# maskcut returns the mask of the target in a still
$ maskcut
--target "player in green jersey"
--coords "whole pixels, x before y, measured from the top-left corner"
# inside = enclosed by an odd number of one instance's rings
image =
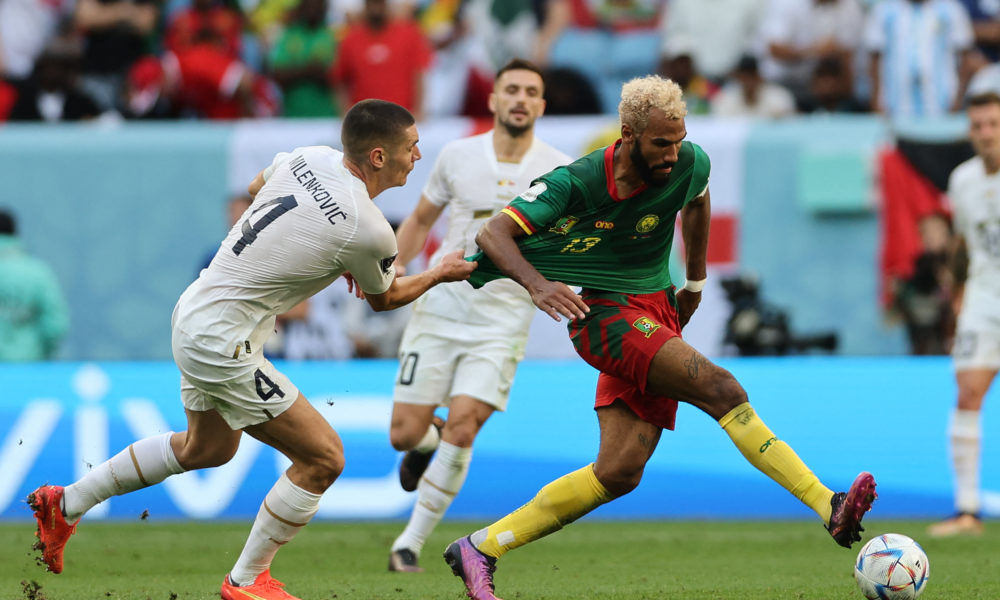
[[[710,216],[709,161],[701,147],[686,141],[685,108],[678,85],[654,75],[625,83],[619,108],[621,140],[545,175],[484,225],[476,240],[482,250],[472,282],[475,286],[504,275],[528,290],[535,305],[555,319],[570,318],[569,332],[578,354],[600,371],[595,406],[600,428],[600,445],[595,462],[549,483],[527,504],[491,525],[449,545],[444,556],[454,573],[463,579],[472,600],[496,600],[492,577],[498,558],[508,551],[552,533],[605,503],[635,489],[664,429],[672,429],[678,400],[692,404],[717,420],[747,460],[816,512],[837,543],[847,548],[860,539],[861,519],[876,497],[874,477],[863,471],[847,492],[836,493],[825,487],[786,443],[778,439],[755,413],[737,379],[683,341],[680,332],[698,306],[707,275],[706,260]],[[686,250],[686,283],[679,290],[672,285],[667,267],[677,213]],[[582,286],[579,296],[569,285]]]

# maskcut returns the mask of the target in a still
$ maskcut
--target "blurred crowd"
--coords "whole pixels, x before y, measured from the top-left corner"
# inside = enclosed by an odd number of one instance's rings
[[[805,112],[876,112],[894,116],[935,116],[960,109],[968,93],[1000,88],[1000,2],[993,0],[0,0],[0,121],[68,121],[103,117],[132,119],[294,117],[336,117],[361,98],[376,97],[399,102],[420,117],[483,116],[494,70],[513,56],[531,59],[546,69],[549,114],[614,113],[621,81],[655,71],[682,84],[692,114],[747,115],[774,118]]]

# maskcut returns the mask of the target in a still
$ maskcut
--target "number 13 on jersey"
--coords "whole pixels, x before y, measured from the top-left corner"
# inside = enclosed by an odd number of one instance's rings
[[[586,252],[602,240],[598,237],[572,238],[560,251],[560,253],[568,252],[577,253],[581,253]]]

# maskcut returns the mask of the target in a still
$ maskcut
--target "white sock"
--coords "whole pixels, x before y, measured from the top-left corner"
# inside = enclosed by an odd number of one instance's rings
[[[260,508],[246,543],[230,574],[230,580],[237,585],[248,585],[253,583],[259,575],[269,568],[273,558],[280,546],[291,540],[309,521],[318,510],[321,495],[309,492],[295,485],[284,472],[268,493]]]
[[[462,448],[441,440],[438,450],[420,481],[417,488],[417,501],[407,526],[403,532],[395,541],[392,546],[393,551],[405,548],[412,550],[418,557],[427,538],[442,518],[466,479],[472,454],[472,448]]]
[[[440,433],[437,427],[436,428],[432,423],[425,434],[413,449],[414,450],[421,453],[428,453],[435,450],[441,442]]]
[[[953,414],[950,430],[950,442],[955,481],[955,495],[956,509],[960,512],[977,514],[980,509],[979,487],[981,444],[981,427],[979,411],[956,409]]]
[[[63,509],[68,522],[72,522],[79,518],[94,506],[113,496],[124,494],[159,483],[171,475],[182,473],[184,469],[180,466],[169,442],[174,432],[167,433],[137,441],[92,470],[79,480],[64,488],[64,504]]]

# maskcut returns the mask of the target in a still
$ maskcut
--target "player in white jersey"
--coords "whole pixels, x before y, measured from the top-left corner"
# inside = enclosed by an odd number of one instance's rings
[[[515,282],[501,279],[476,290],[464,283],[439,286],[417,301],[400,345],[400,368],[395,389],[390,438],[395,449],[408,451],[399,469],[403,489],[419,491],[409,524],[391,547],[389,570],[407,572],[421,571],[417,560],[425,540],[443,516],[466,478],[474,439],[493,411],[504,411],[517,364],[523,358],[528,329],[535,311],[529,295]],[[422,250],[429,232],[443,211],[448,208],[447,232],[431,264],[457,249],[469,254],[476,252],[475,235],[487,218],[495,214],[520,192],[528,188],[532,179],[570,161],[569,157],[534,137],[534,121],[544,112],[543,81],[537,66],[517,58],[499,69],[488,104],[494,115],[494,128],[489,132],[449,143],[440,153],[415,211],[403,221],[397,234],[400,253],[397,261],[404,265]],[[440,406],[450,407],[444,427],[433,412]]]
[[[955,168],[949,180],[948,195],[952,203],[958,253],[968,256],[968,274],[962,290],[956,292],[961,298],[953,355],[958,391],[957,403],[949,428],[951,457],[955,478],[955,516],[931,526],[929,533],[935,536],[981,533],[980,504],[981,410],[985,396],[1000,367],[1000,96],[992,92],[972,97],[968,110],[970,139],[977,155]]]
[[[402,186],[420,155],[415,120],[406,109],[390,102],[371,100],[358,103],[343,117],[342,132],[343,153],[328,147],[308,147],[281,154],[249,184],[254,201],[226,237],[211,263],[180,297],[173,314],[173,355],[181,373],[181,393],[189,429],[139,440],[68,487],[44,485],[27,497],[38,522],[39,547],[48,570],[62,572],[63,547],[83,514],[104,499],[143,488],[185,471],[222,465],[235,456],[243,431],[282,452],[292,463],[265,497],[241,555],[221,586],[223,599],[294,600],[268,572],[277,548],[291,540],[317,511],[321,495],[341,473],[344,462],[342,444],[336,432],[285,376],[279,373],[260,351],[274,327],[275,317],[348,272],[376,310],[392,309],[410,302],[439,282],[465,280],[475,267],[456,252],[425,273],[397,278],[393,264],[397,252],[393,231],[371,199],[389,187]]]

